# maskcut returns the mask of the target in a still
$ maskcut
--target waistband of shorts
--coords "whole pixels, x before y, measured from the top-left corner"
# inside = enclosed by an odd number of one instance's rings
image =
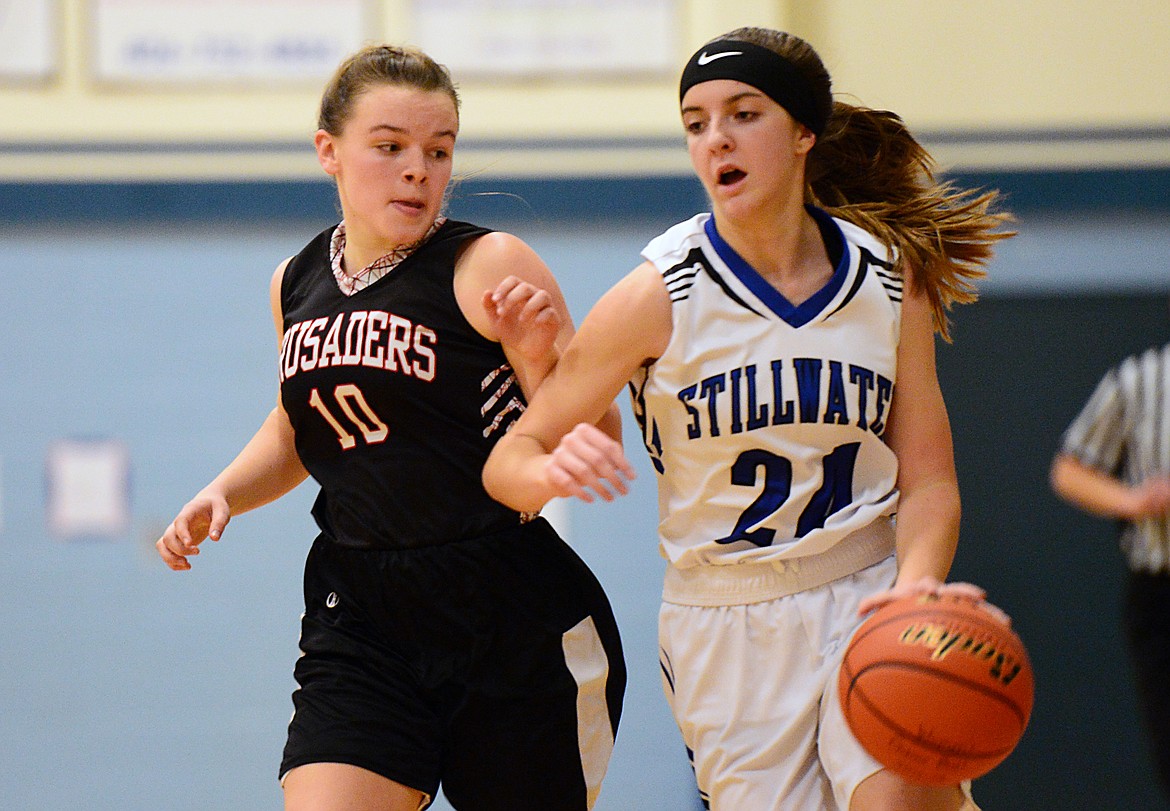
[[[721,565],[700,565],[682,569],[668,565],[665,575],[662,600],[668,603],[695,606],[715,606],[742,605],[776,599],[820,586],[878,563],[895,552],[893,520],[888,517],[882,517],[847,536],[825,552],[813,555],[756,562]]]
[[[346,537],[340,537],[329,527],[318,525],[318,538],[338,548],[355,551],[395,553],[406,553],[437,549],[449,546],[482,542],[490,543],[500,537],[509,538],[518,530],[525,532],[539,532],[553,527],[540,513],[520,513],[516,518],[494,522],[485,526],[476,534],[449,538],[437,537],[414,539],[409,544],[398,539],[379,536],[369,533],[359,538],[352,534]]]

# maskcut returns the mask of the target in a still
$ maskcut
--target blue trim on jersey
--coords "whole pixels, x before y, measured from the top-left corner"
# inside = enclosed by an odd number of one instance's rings
[[[849,247],[839,226],[827,212],[813,206],[805,207],[817,222],[823,234],[830,239],[835,239],[842,247],[842,255],[830,279],[820,290],[799,305],[793,305],[729,245],[718,233],[713,214],[704,224],[704,229],[715,251],[733,273],[753,294],[779,317],[791,326],[797,328],[807,324],[823,311],[836,296],[844,284],[850,262]]]

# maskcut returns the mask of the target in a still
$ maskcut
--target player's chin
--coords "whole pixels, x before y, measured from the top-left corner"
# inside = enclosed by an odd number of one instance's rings
[[[381,237],[395,246],[401,246],[412,245],[420,241],[426,234],[439,213],[425,208],[414,210],[392,207],[383,218],[379,227],[382,232]]]

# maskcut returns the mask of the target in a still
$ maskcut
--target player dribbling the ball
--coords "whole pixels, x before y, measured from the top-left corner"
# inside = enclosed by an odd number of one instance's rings
[[[898,596],[920,592],[961,592],[982,600],[980,589],[945,582],[957,544],[960,505],[949,424],[935,369],[934,332],[946,333],[946,309],[975,298],[974,285],[1008,216],[995,211],[996,198],[935,183],[929,157],[893,114],[833,102],[828,74],[814,50],[797,36],[745,27],[706,43],[686,64],[680,83],[681,114],[692,164],[710,199],[711,210],[675,226],[646,245],[643,263],[599,300],[515,429],[497,445],[484,471],[489,492],[515,509],[534,510],[556,496],[612,499],[634,474],[619,444],[591,427],[627,383],[659,485],[659,547],[668,562],[659,627],[664,689],[692,760],[700,793],[714,811],[808,811],[815,809],[949,811],[974,806],[964,788],[918,786],[882,768],[852,736],[836,699],[836,675],[844,648],[864,613]]]

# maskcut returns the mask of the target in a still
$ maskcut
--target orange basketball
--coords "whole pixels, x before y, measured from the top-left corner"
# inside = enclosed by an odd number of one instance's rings
[[[1014,632],[968,598],[920,596],[900,599],[874,612],[860,627],[847,648],[839,675],[839,693],[844,714],[855,736],[880,763],[914,783],[949,786],[987,773],[1007,757],[1023,736],[1033,705],[1034,677],[1024,645]]]

